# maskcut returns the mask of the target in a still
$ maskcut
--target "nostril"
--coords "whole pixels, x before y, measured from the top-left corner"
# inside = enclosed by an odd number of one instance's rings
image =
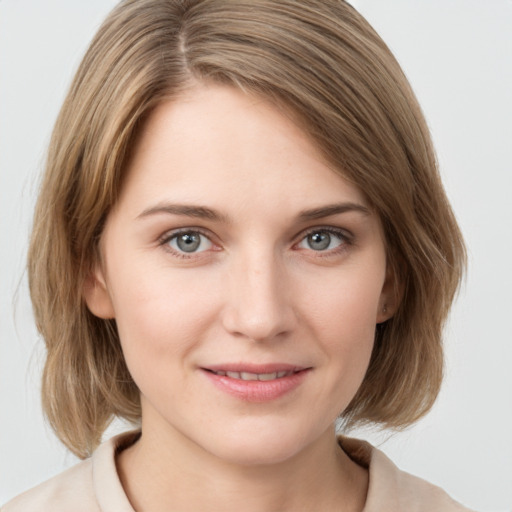
[[[285,269],[275,262],[274,255],[260,255],[258,259],[253,253],[245,259],[238,261],[239,265],[232,268],[230,273],[225,291],[227,295],[222,314],[222,319],[224,327],[231,335],[255,342],[263,342],[281,338],[292,331],[296,323],[294,311],[292,307],[293,298],[285,284],[286,278]],[[262,261],[268,262],[263,266]]]

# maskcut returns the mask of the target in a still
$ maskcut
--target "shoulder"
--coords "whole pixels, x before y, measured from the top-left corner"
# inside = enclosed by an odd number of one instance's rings
[[[22,494],[18,496],[1,508],[1,512],[38,512],[49,511],[56,512],[72,510],[76,512],[91,512],[100,511],[95,498],[92,480],[92,461],[89,459],[79,463],[71,468]]]
[[[134,512],[125,494],[117,473],[115,458],[117,452],[132,443],[139,437],[140,433],[136,431],[119,435],[102,444],[94,453],[91,458],[81,462],[71,468],[30,490],[18,496],[1,508],[1,512],[99,512],[104,511],[127,512]]]
[[[384,453],[365,442],[353,439],[340,437],[339,442],[341,447],[353,460],[369,469],[369,487],[366,505],[363,512],[430,512],[434,510],[438,512],[470,512],[472,511],[454,500],[442,489],[420,478],[400,470]]]

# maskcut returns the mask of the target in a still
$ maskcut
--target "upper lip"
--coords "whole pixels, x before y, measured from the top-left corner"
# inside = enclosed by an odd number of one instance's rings
[[[305,366],[282,363],[256,364],[252,363],[227,363],[223,364],[210,365],[202,367],[204,370],[208,370],[214,372],[218,372],[222,371],[227,372],[243,372],[255,374],[268,374],[285,371],[288,372],[292,371],[295,372],[301,371],[310,368]]]

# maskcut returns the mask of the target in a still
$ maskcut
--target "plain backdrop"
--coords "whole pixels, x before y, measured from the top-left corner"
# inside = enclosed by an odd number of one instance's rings
[[[468,243],[470,261],[467,281],[455,306],[446,333],[447,371],[443,390],[432,412],[414,427],[401,434],[358,432],[381,447],[400,467],[432,481],[469,506],[483,512],[511,511],[512,503],[512,223],[512,0],[362,0],[354,2],[390,46],[410,79],[422,105],[434,137],[447,190]],[[110,0],[0,0],[0,435],[0,503],[76,462],[60,445],[42,419],[39,397],[39,381],[44,352],[33,325],[24,269],[31,215],[50,131],[72,75],[96,28],[115,2]],[[110,433],[124,427],[116,424]]]

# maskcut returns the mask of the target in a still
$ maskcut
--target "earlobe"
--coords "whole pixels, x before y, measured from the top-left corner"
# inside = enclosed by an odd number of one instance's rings
[[[83,296],[89,310],[96,316],[103,319],[111,319],[115,318],[114,308],[112,302],[104,277],[103,272],[100,268],[97,268],[86,277],[83,288]]]
[[[376,323],[379,324],[388,320],[394,316],[400,304],[403,293],[403,286],[397,280],[396,274],[390,265],[388,265],[385,281],[381,293],[376,318]]]
[[[394,308],[391,312],[391,306],[387,304],[389,303],[384,302],[383,305],[379,304],[379,309],[377,313],[376,323],[379,324],[384,322],[388,320],[393,316],[395,311]]]

